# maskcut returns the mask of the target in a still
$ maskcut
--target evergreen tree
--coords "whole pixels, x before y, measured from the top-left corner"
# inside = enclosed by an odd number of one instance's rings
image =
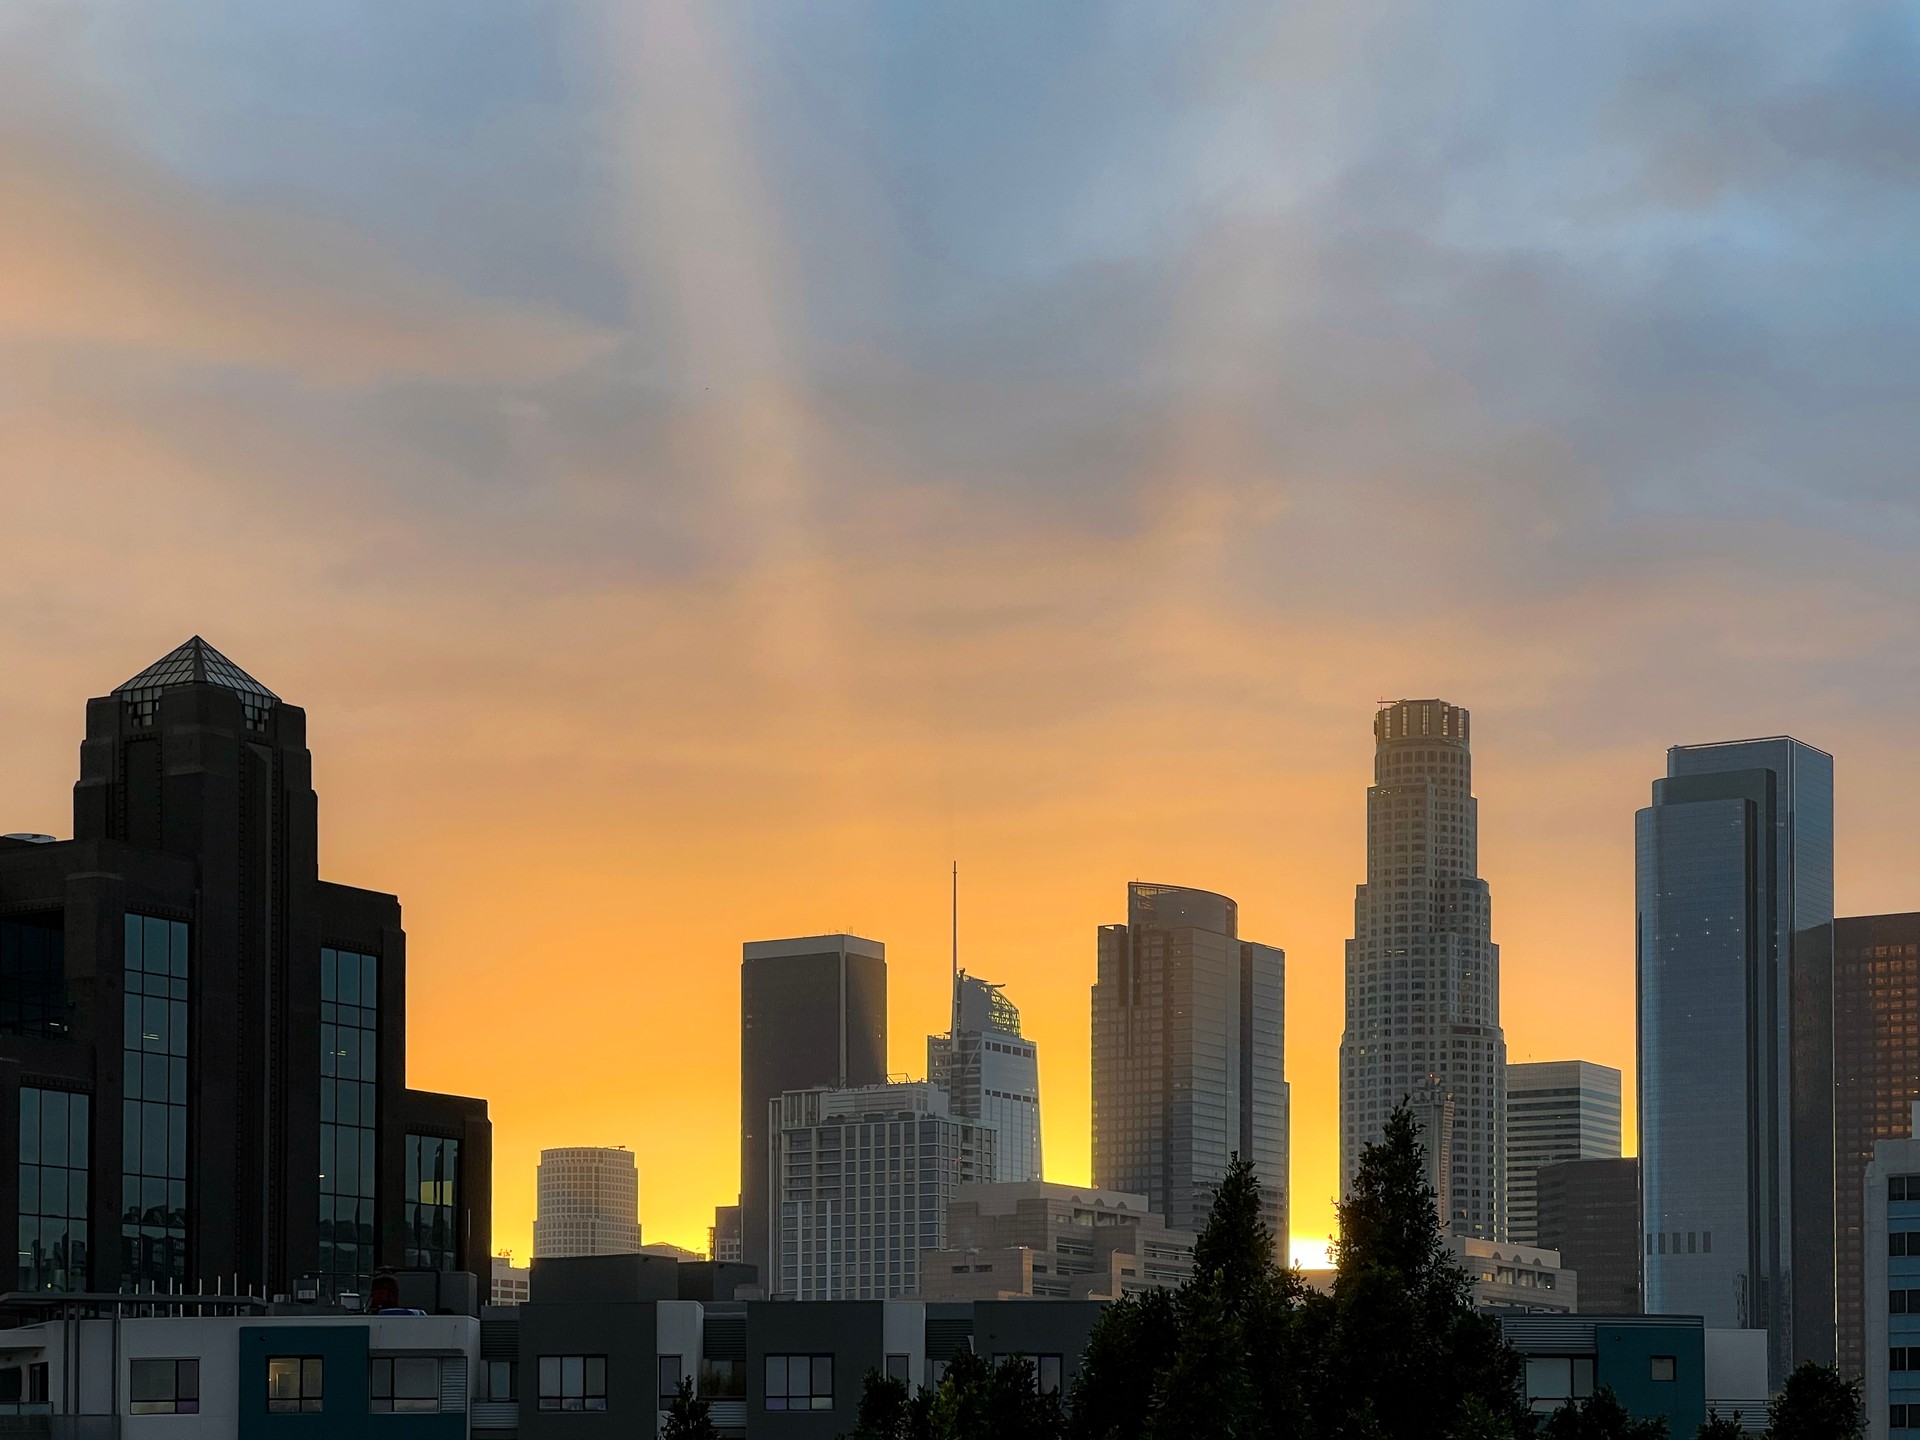
[[[1730,1417],[1720,1416],[1717,1411],[1710,1410],[1706,1421],[1696,1430],[1696,1440],[1747,1440],[1748,1432],[1741,1422],[1741,1415],[1737,1411]]]
[[[1571,1402],[1553,1413],[1540,1433],[1542,1440],[1669,1440],[1669,1429],[1664,1418],[1635,1421],[1609,1388],[1603,1386],[1585,1399]]]
[[[720,1440],[719,1433],[711,1419],[709,1402],[696,1397],[691,1379],[682,1378],[667,1411],[667,1417],[661,1432],[662,1440]]]
[[[1866,1434],[1861,1382],[1845,1380],[1836,1368],[1804,1361],[1790,1373],[1783,1387],[1770,1406],[1769,1440],[1858,1440]]]
[[[1072,1415],[1069,1433],[1075,1440],[1142,1440],[1153,1405],[1157,1379],[1171,1362],[1180,1339],[1180,1319],[1172,1293],[1157,1289],[1121,1299],[1105,1308],[1093,1330],[1072,1397]]]
[[[1532,1419],[1521,1397],[1521,1362],[1493,1321],[1473,1313],[1471,1279],[1453,1259],[1440,1228],[1437,1197],[1426,1179],[1424,1154],[1413,1113],[1403,1102],[1390,1116],[1380,1141],[1365,1147],[1350,1195],[1341,1202],[1332,1326],[1316,1374],[1323,1379],[1316,1402],[1323,1432],[1337,1437],[1352,1433],[1366,1396],[1372,1423],[1387,1440],[1433,1440],[1469,1424],[1504,1424],[1517,1435],[1531,1434]]]

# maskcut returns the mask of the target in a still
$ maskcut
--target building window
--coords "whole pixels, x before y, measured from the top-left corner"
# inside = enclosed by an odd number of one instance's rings
[[[1888,1234],[1888,1256],[1893,1257],[1903,1257],[1910,1254],[1920,1255],[1920,1231],[1911,1236],[1908,1232],[1896,1231]]]
[[[321,949],[321,1142],[319,1191],[320,1273],[331,1292],[366,1292],[371,1276],[374,1256],[378,1095],[377,1053],[379,960],[350,950]]]
[[[1038,1394],[1060,1393],[1061,1388],[1062,1366],[1062,1356],[1057,1354],[1004,1354],[995,1356],[996,1367],[1016,1359],[1025,1361],[1034,1369],[1034,1382]]]
[[[56,911],[44,915],[16,916],[0,919],[0,1033],[58,1040],[69,1038],[71,1013],[64,972],[64,913]]]
[[[606,1356],[541,1356],[538,1361],[539,1377],[538,1408],[544,1411],[603,1411],[607,1409]]]
[[[406,1139],[405,1264],[442,1271],[457,1268],[456,1243],[457,1180],[460,1142],[455,1139],[411,1134]]]
[[[1888,1197],[1890,1201],[1920,1200],[1920,1175],[1890,1177],[1888,1181]]]
[[[517,1363],[511,1360],[488,1360],[486,1364],[486,1398],[492,1401],[517,1401]]]
[[[322,1358],[314,1356],[278,1356],[267,1358],[267,1406],[269,1413],[321,1412],[323,1408],[323,1388],[324,1370]]]
[[[764,1407],[768,1410],[831,1410],[833,1406],[833,1380],[834,1358],[830,1355],[768,1355],[765,1359],[766,1390]]]
[[[440,1407],[441,1360],[436,1356],[396,1356],[392,1357],[373,1357],[370,1361],[369,1394],[370,1410],[375,1413],[439,1413]]]
[[[1892,1347],[1889,1352],[1889,1370],[1899,1372],[1920,1369],[1920,1347]]]
[[[18,1236],[18,1288],[22,1290],[78,1291],[88,1289],[88,1193],[90,1130],[90,1096],[57,1090],[21,1087],[20,1095]]]
[[[129,1413],[135,1415],[158,1414],[199,1414],[199,1362],[197,1358],[185,1359],[134,1359],[130,1361],[129,1386]]]
[[[679,1354],[666,1354],[657,1356],[657,1392],[661,1408],[666,1408],[677,1396],[683,1376],[683,1360]]]
[[[121,1288],[136,1292],[178,1288],[186,1282],[188,1082],[190,1055],[190,930],[185,923],[127,913],[125,917],[124,968],[121,1254]]]
[[[698,1389],[701,1399],[744,1399],[747,1393],[746,1378],[746,1361],[738,1359],[720,1359],[704,1358],[700,1361]]]
[[[1535,1413],[1544,1413],[1559,1409],[1571,1400],[1588,1398],[1593,1392],[1594,1361],[1592,1356],[1529,1356],[1526,1361],[1525,1380],[1528,1403]]]
[[[911,1359],[909,1354],[890,1353],[885,1356],[885,1373],[887,1378],[905,1385],[910,1383]]]
[[[1656,1355],[1650,1357],[1650,1380],[1654,1382],[1673,1382],[1676,1378],[1677,1364],[1676,1357]]]

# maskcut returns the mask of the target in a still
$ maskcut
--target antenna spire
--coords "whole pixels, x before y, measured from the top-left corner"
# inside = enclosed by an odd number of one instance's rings
[[[952,1014],[950,1022],[950,1035],[958,1036],[960,1004],[958,950],[958,868],[956,859],[952,864],[951,937],[951,1000]]]

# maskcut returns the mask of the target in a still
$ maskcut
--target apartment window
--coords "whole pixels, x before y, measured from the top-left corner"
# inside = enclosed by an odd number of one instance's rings
[[[910,1354],[890,1353],[885,1356],[885,1373],[888,1379],[897,1381],[904,1385],[910,1383],[911,1363]]]
[[[699,1367],[698,1392],[702,1399],[745,1399],[746,1393],[746,1360],[702,1358]]]
[[[834,1358],[830,1355],[768,1355],[765,1359],[765,1409],[770,1410],[829,1410],[833,1408],[833,1378]]]
[[[1909,1199],[1920,1200],[1920,1176],[1895,1176],[1888,1179],[1888,1197],[1890,1201],[1905,1201]]]
[[[544,1411],[603,1411],[607,1410],[606,1357],[602,1355],[584,1356],[539,1356],[539,1377],[538,1408]]]
[[[1590,1356],[1533,1356],[1526,1360],[1525,1382],[1529,1408],[1538,1413],[1552,1412],[1575,1399],[1584,1399],[1593,1393],[1594,1359]]]
[[[135,1359],[130,1362],[129,1387],[129,1413],[136,1415],[159,1414],[199,1414],[199,1363],[197,1358],[187,1359]]]
[[[1903,1372],[1920,1368],[1920,1347],[1892,1347],[1889,1352],[1889,1370]]]
[[[396,1356],[392,1357],[374,1357],[370,1360],[369,1407],[373,1413],[438,1413],[440,1409],[440,1358],[428,1356]]]
[[[267,1408],[270,1413],[322,1412],[323,1408],[324,1370],[322,1357],[313,1356],[277,1356],[268,1358],[267,1391]]]
[[[1654,1355],[1650,1359],[1650,1380],[1654,1382],[1671,1382],[1676,1379],[1677,1359],[1673,1356]]]
[[[517,1399],[517,1363],[511,1360],[491,1360],[486,1362],[486,1397],[493,1401],[513,1401]]]
[[[1901,1257],[1911,1255],[1920,1256],[1920,1233],[1911,1235],[1907,1232],[1895,1231],[1888,1235],[1888,1254],[1892,1257]]]
[[[666,1354],[657,1356],[658,1377],[657,1382],[657,1392],[662,1408],[676,1398],[683,1378],[683,1358],[677,1354]]]

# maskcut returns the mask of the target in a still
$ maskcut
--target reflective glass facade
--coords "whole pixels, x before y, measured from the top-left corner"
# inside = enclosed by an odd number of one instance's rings
[[[1775,1382],[1799,1359],[1832,1359],[1835,1314],[1832,1173],[1832,757],[1787,738],[1670,750],[1668,778],[1655,783],[1653,804],[1637,816],[1639,1051],[1645,1301],[1649,1313],[1701,1314],[1710,1326],[1765,1328]]]
[[[1096,1186],[1139,1194],[1175,1229],[1199,1230],[1234,1152],[1253,1160],[1261,1185],[1265,1220],[1277,1235],[1287,1234],[1287,1088],[1284,1076],[1284,951],[1239,939],[1237,904],[1224,896],[1181,887],[1136,883],[1129,886],[1127,925],[1100,927],[1093,1004],[1093,1167]]]
[[[406,1195],[404,1209],[406,1266],[450,1270],[456,1268],[457,1237],[456,1220],[459,1141],[451,1138],[411,1134],[406,1137]]]
[[[187,1275],[189,1066],[190,1062],[190,928],[184,922],[130,914],[125,916],[120,1285],[126,1290],[164,1290],[184,1283]]]
[[[88,1289],[88,1196],[91,1098],[85,1094],[23,1086],[19,1092],[20,1114],[17,1289],[26,1290],[82,1291]]]
[[[373,1272],[376,1239],[378,990],[378,958],[367,954],[324,948],[321,952],[321,1147],[319,1188],[320,1273],[323,1291],[364,1293]]]
[[[948,1093],[952,1115],[991,1124],[997,1132],[995,1180],[1011,1182],[1042,1179],[1042,1157],[1037,1050],[1033,1041],[1021,1035],[1019,1012],[997,986],[962,972],[957,975],[953,1003],[958,1028],[951,1034],[928,1037],[928,1079]]]

